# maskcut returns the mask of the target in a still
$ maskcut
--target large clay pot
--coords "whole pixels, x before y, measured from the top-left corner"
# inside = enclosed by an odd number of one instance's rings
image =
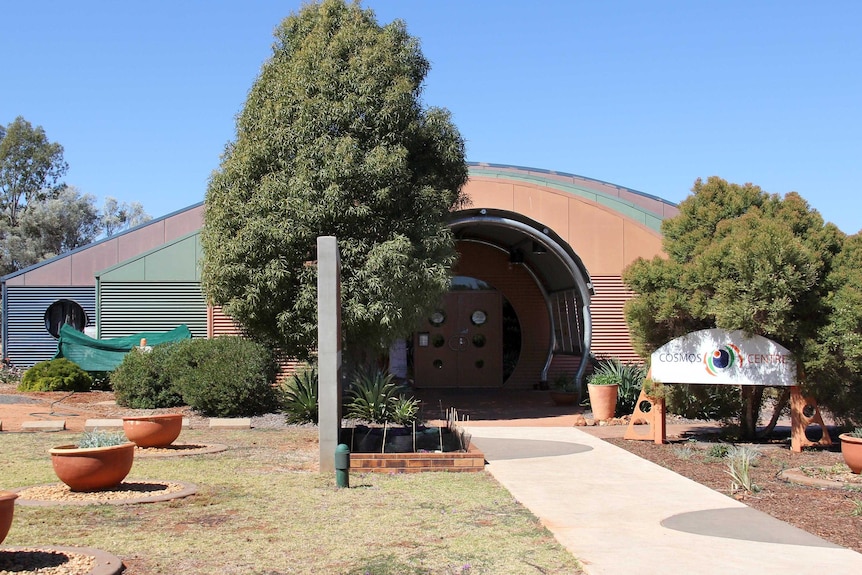
[[[842,455],[846,463],[853,473],[858,474],[862,473],[862,438],[853,437],[847,434],[842,434],[838,436],[841,441],[841,447]]]
[[[164,414],[160,415],[129,417],[123,417],[123,429],[127,438],[141,448],[153,447],[162,447],[167,446],[177,439],[182,429],[183,414]]]
[[[130,471],[134,460],[135,444],[130,442],[115,446],[88,448],[79,448],[75,445],[58,446],[50,450],[54,470],[59,479],[73,491],[92,491],[112,488],[120,484]]]
[[[610,419],[614,417],[617,402],[618,384],[606,385],[598,385],[588,384],[588,390],[593,418],[598,421]]]
[[[0,543],[3,542],[10,529],[14,513],[14,507],[15,499],[19,496],[15,493],[6,491],[0,491]]]

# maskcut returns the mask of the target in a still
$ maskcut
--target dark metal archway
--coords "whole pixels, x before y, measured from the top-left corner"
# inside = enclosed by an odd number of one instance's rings
[[[592,325],[589,307],[591,297],[594,293],[590,277],[581,260],[560,236],[539,222],[510,211],[483,208],[458,211],[454,214],[449,224],[457,240],[482,243],[509,253],[510,262],[524,266],[535,279],[544,296],[551,321],[551,344],[541,378],[545,382],[554,352],[578,355],[582,358],[576,376],[576,385],[580,396],[590,348]]]

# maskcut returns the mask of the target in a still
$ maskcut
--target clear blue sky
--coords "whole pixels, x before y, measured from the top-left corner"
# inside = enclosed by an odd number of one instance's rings
[[[862,2],[779,0],[676,1],[656,0],[365,0],[382,24],[401,17],[433,66],[425,84],[424,103],[448,108],[467,143],[468,160],[544,168],[605,180],[677,202],[687,197],[695,178],[717,175],[736,183],[752,182],[772,193],[800,192],[823,216],[849,234],[862,229],[862,32]],[[85,193],[139,202],[156,218],[203,200],[210,173],[218,167],[223,146],[234,137],[234,119],[271,48],[272,31],[285,16],[301,7],[300,1],[148,0],[0,0],[0,124],[9,124],[18,114],[45,129],[50,139],[63,144],[70,169],[65,180]]]

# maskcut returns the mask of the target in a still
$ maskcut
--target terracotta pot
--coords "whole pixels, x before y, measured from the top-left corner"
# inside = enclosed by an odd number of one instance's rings
[[[123,418],[123,429],[128,439],[141,448],[153,447],[161,447],[169,445],[176,440],[182,429],[183,414],[165,414],[157,415]]]
[[[15,499],[19,496],[15,493],[6,491],[0,491],[0,543],[3,542],[10,529],[14,513],[14,507]]]
[[[847,434],[841,434],[839,437],[841,441],[841,452],[846,463],[853,473],[858,474],[862,473],[862,438],[853,437]]]
[[[618,385],[598,385],[588,384],[588,390],[591,408],[594,420],[606,420],[614,417],[616,407],[618,390]]]
[[[133,464],[135,444],[130,442],[116,446],[89,448],[79,448],[74,445],[59,446],[50,450],[54,470],[59,479],[73,491],[92,491],[111,488],[119,485],[128,474]]]

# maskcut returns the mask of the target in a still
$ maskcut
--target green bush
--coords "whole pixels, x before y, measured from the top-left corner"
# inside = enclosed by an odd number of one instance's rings
[[[318,423],[318,407],[319,403],[318,388],[318,373],[315,367],[310,365],[299,369],[289,378],[284,387],[282,403],[288,422],[295,423]]]
[[[137,348],[127,353],[122,362],[110,375],[110,379],[118,405],[138,409],[153,409],[179,406],[184,404],[183,398],[173,384],[172,377],[168,370],[168,362],[176,343],[166,343],[152,347],[152,351],[143,351]]]
[[[175,345],[167,359],[167,371],[175,387],[187,404],[205,416],[218,417],[246,417],[271,412],[277,409],[277,394],[273,386],[276,370],[273,351],[263,345],[238,336],[222,336],[212,339],[193,339],[180,342]]]
[[[65,358],[60,358],[39,362],[25,372],[17,389],[21,391],[89,391],[92,384],[92,378],[76,364]]]

